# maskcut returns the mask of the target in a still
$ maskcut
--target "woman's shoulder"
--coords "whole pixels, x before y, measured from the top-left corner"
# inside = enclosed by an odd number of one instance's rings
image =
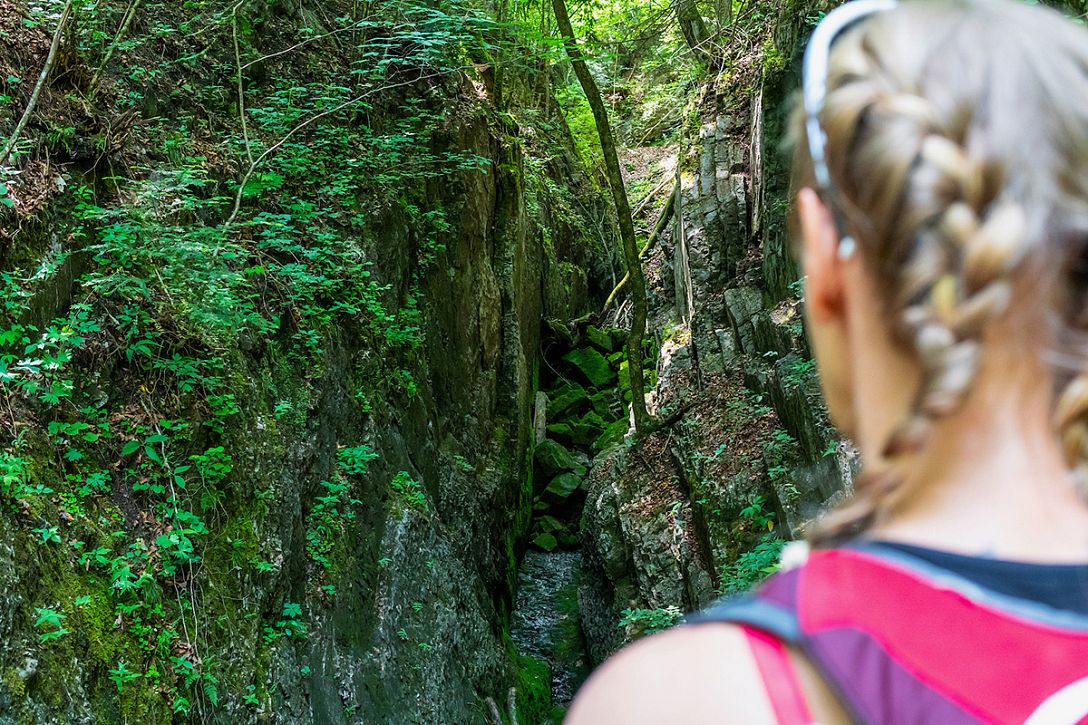
[[[773,710],[743,631],[739,626],[719,623],[705,623],[680,626],[645,638],[623,649],[597,669],[579,693],[565,723],[703,723],[742,722],[755,724],[776,722]]]

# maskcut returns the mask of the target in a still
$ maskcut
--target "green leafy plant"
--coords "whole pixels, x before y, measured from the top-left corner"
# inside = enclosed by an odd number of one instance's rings
[[[785,542],[766,533],[753,549],[741,553],[733,564],[723,568],[721,574],[722,588],[725,593],[735,593],[749,590],[779,568],[779,558]]]
[[[133,672],[128,669],[123,660],[120,660],[115,668],[109,670],[109,678],[115,683],[118,693],[122,693],[125,684],[141,677],[140,673]]]
[[[390,487],[409,507],[422,512],[427,512],[427,499],[421,483],[413,478],[406,471],[399,471],[390,482]]]
[[[52,543],[61,543],[61,538],[59,534],[59,526],[47,526],[49,527],[44,527],[33,529],[34,533],[38,534],[39,538],[37,542],[41,545]]]
[[[55,610],[47,608],[39,608],[35,610],[37,615],[34,626],[39,629],[46,629],[39,634],[41,642],[46,642],[51,640],[60,638],[70,633],[70,631],[62,626],[65,615]]]
[[[680,620],[683,615],[679,608],[674,605],[662,608],[650,609],[625,609],[621,611],[622,616],[617,626],[629,631],[631,635],[636,637],[655,633],[667,629]]]

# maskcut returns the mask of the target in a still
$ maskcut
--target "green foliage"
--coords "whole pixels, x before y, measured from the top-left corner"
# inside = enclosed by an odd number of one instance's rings
[[[148,167],[113,166],[103,139],[82,139],[80,124],[47,122],[40,147],[63,157],[94,147],[101,163],[96,183],[66,189],[73,213],[57,219],[55,236],[83,249],[78,297],[60,316],[40,326],[27,322],[31,294],[65,262],[63,254],[49,255],[38,271],[0,270],[0,390],[6,410],[40,419],[49,439],[15,440],[0,448],[0,498],[8,509],[36,514],[26,539],[69,563],[74,576],[103,581],[101,600],[81,594],[72,612],[41,608],[42,641],[64,636],[63,618],[112,608],[102,625],[126,655],[107,664],[120,693],[139,676],[125,662],[150,662],[157,690],[180,715],[220,700],[215,658],[178,656],[197,649],[189,629],[206,630],[209,618],[233,616],[201,601],[219,585],[221,560],[251,564],[260,573],[275,568],[252,539],[258,529],[247,504],[270,493],[241,491],[233,457],[238,423],[252,424],[237,386],[239,367],[229,351],[251,345],[286,352],[289,363],[308,376],[320,376],[329,338],[349,329],[373,358],[363,399],[380,399],[388,391],[417,395],[416,357],[423,342],[421,290],[428,274],[440,266],[452,228],[431,191],[466,174],[487,173],[488,160],[434,139],[451,122],[427,79],[456,78],[479,57],[493,24],[462,4],[391,0],[371,5],[364,19],[326,18],[341,44],[321,40],[317,31],[293,28],[319,51],[341,47],[352,60],[299,74],[274,72],[245,87],[247,135],[233,118],[224,125],[222,99],[236,91],[216,71],[202,79],[193,73],[203,54],[231,44],[231,7],[214,1],[152,8],[122,37],[116,3],[80,3],[70,41],[71,63],[94,69],[114,47],[113,71],[99,99],[122,108],[143,106],[145,93],[170,110],[168,120],[143,113],[151,153]],[[306,551],[321,578],[359,503],[351,491],[364,483],[372,453],[363,445],[339,450],[336,468],[305,503]],[[410,251],[407,288],[380,279],[374,263],[392,227]],[[265,630],[266,639],[306,636],[297,604]],[[392,487],[414,509],[428,508],[422,486],[404,475]],[[265,54],[245,41],[265,18],[248,18],[238,12],[243,62]],[[34,3],[26,24],[50,28],[62,3]],[[278,401],[273,417],[305,421],[306,400]],[[187,36],[207,38],[204,52],[172,57],[173,42]],[[251,535],[223,536],[228,515],[241,509]],[[15,206],[14,177],[0,177],[0,210]],[[337,586],[325,580],[313,589],[329,599]],[[164,78],[181,84],[172,99],[162,92]],[[23,80],[12,76],[0,90],[11,93]],[[138,52],[148,41],[157,45],[151,56]],[[55,445],[56,461],[37,451]],[[34,149],[20,144],[19,158]]]
[[[365,444],[353,447],[339,449],[337,453],[337,463],[346,475],[365,475],[367,471],[367,464],[378,456],[369,449]]]
[[[723,567],[720,576],[722,592],[730,594],[746,591],[757,584],[770,574],[777,571],[780,554],[785,542],[774,533],[775,515],[765,509],[766,499],[758,495],[752,497],[740,513],[741,522],[749,524],[748,537],[755,536],[755,543],[749,548],[741,551],[734,562]]]
[[[117,662],[117,666],[109,671],[109,678],[115,683],[118,693],[122,692],[125,684],[142,676],[138,673],[129,671],[123,660]]]
[[[378,0],[353,19],[331,11],[286,23],[274,13],[214,0],[168,4],[151,0],[126,31],[121,24],[127,3],[79,1],[65,45],[65,74],[14,157],[21,172],[38,152],[69,172],[49,178],[49,203],[39,220],[66,251],[46,253],[39,268],[0,270],[0,405],[13,436],[0,447],[0,502],[21,528],[17,540],[43,561],[57,601],[34,609],[37,635],[52,648],[87,646],[90,666],[107,673],[127,706],[142,694],[184,718],[222,720],[214,710],[228,695],[253,709],[267,704],[265,673],[236,671],[237,653],[222,632],[249,631],[267,646],[309,634],[303,614],[335,597],[336,554],[360,508],[374,454],[362,444],[341,448],[327,479],[300,495],[309,569],[305,600],[285,603],[281,615],[261,618],[243,587],[282,566],[262,517],[279,488],[263,466],[283,427],[308,423],[307,380],[321,378],[346,339],[364,351],[355,397],[367,412],[392,397],[420,395],[428,277],[453,272],[446,255],[462,209],[442,204],[443,190],[490,172],[489,160],[450,143],[477,107],[449,107],[450,92],[469,96],[482,67],[515,68],[526,43],[461,1]],[[585,229],[584,200],[552,180],[554,165],[542,155],[530,158],[526,202],[589,239],[600,232]],[[396,502],[425,515],[431,509],[423,484],[402,470],[388,484]],[[27,209],[23,174],[0,175],[0,214],[13,215]],[[0,111],[20,106],[33,80],[24,67],[0,85]],[[587,157],[596,147],[581,98],[561,92]],[[46,33],[64,2],[44,0],[28,4],[24,26]],[[258,379],[266,365],[302,379],[295,391]],[[622,22],[614,8],[594,10],[609,17],[603,37],[612,39]],[[74,293],[52,310],[52,285],[62,283]],[[105,71],[99,88],[85,87],[100,66]],[[536,36],[543,58],[557,50]],[[241,38],[236,70],[231,31]],[[259,449],[246,444],[264,426]],[[462,473],[472,473],[471,462],[457,458]],[[126,719],[156,719],[125,711]],[[61,273],[81,276],[70,286]],[[669,68],[659,51],[656,68]]]
[[[71,633],[68,629],[64,628],[62,623],[66,616],[61,613],[49,608],[37,608],[35,611],[37,616],[34,626],[40,629],[45,629],[39,635],[41,642],[45,642],[62,637]]]
[[[628,630],[635,637],[651,634],[667,629],[677,623],[683,615],[679,608],[672,606],[663,608],[651,609],[626,609],[621,612],[622,616],[617,626]]]
[[[428,510],[427,498],[421,483],[413,478],[406,471],[399,471],[390,482],[390,488],[403,502],[411,508],[424,513]]]
[[[263,628],[263,638],[265,642],[270,643],[282,638],[305,640],[308,636],[308,629],[306,625],[301,619],[302,609],[300,603],[288,602],[283,605],[281,618],[275,622],[275,626],[267,625]]]
[[[749,590],[780,567],[778,562],[785,541],[765,534],[753,549],[741,553],[737,560],[722,572],[723,591],[727,593],[735,593]]]
[[[322,480],[321,485],[325,490],[324,494],[317,497],[316,501],[307,518],[306,538],[307,544],[307,553],[313,562],[323,568],[327,568],[330,563],[328,557],[344,530],[346,523],[354,519],[356,514],[350,509],[361,502],[356,499],[349,498],[350,482],[345,478],[339,477],[331,482]]]
[[[788,432],[780,428],[776,428],[765,438],[762,443],[767,464],[767,471],[773,486],[783,503],[792,502],[799,494],[793,481],[793,468],[797,465],[800,455],[797,442]]]
[[[787,390],[796,389],[802,386],[809,378],[810,373],[815,367],[815,360],[798,357],[790,361],[782,380],[783,385]]]
[[[603,175],[604,161],[597,134],[593,116],[588,102],[578,85],[573,84],[557,88],[557,99],[563,111],[578,153],[586,167],[599,175]]]

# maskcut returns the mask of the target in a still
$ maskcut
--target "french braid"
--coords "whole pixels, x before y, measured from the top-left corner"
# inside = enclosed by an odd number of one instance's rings
[[[970,112],[943,113],[916,92],[882,64],[865,34],[855,33],[839,42],[823,122],[828,132],[832,173],[842,191],[844,210],[861,240],[878,238],[898,254],[876,254],[869,257],[882,289],[891,290],[887,301],[899,341],[915,356],[920,368],[920,382],[908,414],[886,442],[884,456],[891,465],[881,471],[864,473],[856,483],[853,499],[818,521],[809,538],[817,545],[836,542],[862,531],[893,503],[902,479],[897,462],[924,449],[936,420],[959,409],[969,393],[981,363],[982,335],[988,323],[1007,310],[1012,299],[1013,277],[1029,247],[1025,213],[1019,203],[1005,193],[1005,173],[1001,165],[973,156],[964,144]],[[1084,461],[1088,451],[1088,371],[1068,386],[1059,409],[1062,436],[1071,460]],[[1081,464],[1086,479],[1088,464]]]

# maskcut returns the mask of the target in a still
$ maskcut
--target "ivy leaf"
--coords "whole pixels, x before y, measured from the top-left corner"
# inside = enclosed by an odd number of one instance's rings
[[[122,455],[126,456],[133,453],[142,446],[142,442],[133,440],[126,443],[122,450]]]
[[[151,446],[144,446],[144,452],[148,458],[157,463],[161,465],[163,464],[162,458],[160,456]]]

